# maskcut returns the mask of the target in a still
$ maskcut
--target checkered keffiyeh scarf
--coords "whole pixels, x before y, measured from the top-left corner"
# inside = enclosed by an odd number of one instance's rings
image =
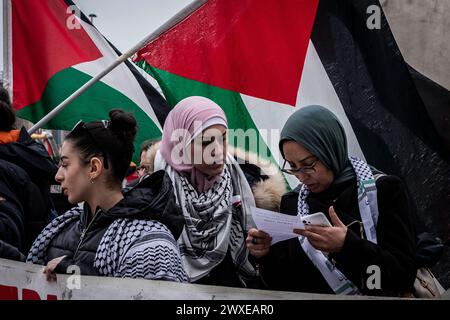
[[[107,229],[97,249],[93,263],[102,276],[154,279],[161,279],[179,282],[187,282],[187,275],[183,268],[178,246],[173,236],[166,226],[157,221],[121,218],[114,221]],[[80,219],[83,209],[79,207],[75,207],[52,221],[41,233],[34,242],[27,257],[27,263],[31,263],[45,265],[49,260],[47,254],[51,241],[64,230],[66,226]]]
[[[255,270],[248,260],[248,251],[245,244],[245,231],[252,222],[248,207],[254,206],[254,200],[250,187],[240,169],[234,160],[229,158],[220,177],[212,187],[203,193],[198,193],[185,176],[179,174],[168,166],[166,170],[170,171],[173,178],[177,200],[182,209],[186,224],[182,234],[178,241],[184,266],[191,282],[199,279],[206,275],[224,259],[229,249],[231,257],[238,271],[238,275],[244,285],[247,280],[255,276]]]
[[[378,216],[377,191],[373,174],[369,166],[362,160],[355,157],[350,157],[349,159],[356,174],[358,191],[358,204],[367,239],[376,244],[377,240],[375,227],[376,227]],[[315,249],[305,237],[299,237],[300,244],[307,255],[336,294],[359,294],[358,288],[346,278],[344,274],[335,267],[321,251]],[[310,214],[309,207],[306,201],[310,191],[304,184],[299,192],[298,207],[298,215],[303,216]]]
[[[73,221],[79,219],[83,209],[79,207],[74,207],[68,211],[64,214],[56,218],[49,223],[34,241],[30,250],[27,257],[26,262],[29,263],[44,265],[48,262],[47,255],[47,250],[50,243],[56,235],[60,233],[63,228]]]

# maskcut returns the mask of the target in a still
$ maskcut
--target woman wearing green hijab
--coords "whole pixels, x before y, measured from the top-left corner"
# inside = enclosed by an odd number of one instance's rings
[[[279,146],[285,161],[283,171],[296,176],[301,183],[295,190],[284,195],[281,204],[281,212],[302,217],[317,212],[323,212],[331,222],[332,227],[308,226],[303,230],[295,230],[299,237],[277,243],[270,247],[270,237],[261,230],[251,229],[246,243],[251,254],[260,260],[261,274],[270,289],[322,293],[384,295],[398,296],[413,292],[413,286],[417,269],[415,261],[415,240],[410,203],[404,186],[398,177],[382,174],[358,158],[348,156],[345,131],[336,116],[327,109],[320,106],[307,106],[294,113],[287,121],[282,131]]]

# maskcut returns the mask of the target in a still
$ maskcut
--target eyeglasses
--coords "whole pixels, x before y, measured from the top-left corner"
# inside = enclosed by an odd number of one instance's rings
[[[300,161],[302,162],[310,158],[315,158],[315,159],[311,165],[304,166],[296,169],[291,168],[289,163],[285,160],[282,168],[281,171],[285,173],[293,175],[297,175],[301,173],[310,175],[314,173],[315,171],[314,166],[318,163],[319,159],[314,156],[310,156]]]
[[[75,133],[81,131],[87,132],[87,133],[91,140],[101,153],[104,159],[104,165],[105,169],[108,169],[108,164],[107,157],[106,153],[101,146],[102,144],[97,140],[95,136],[91,131],[91,130],[96,129],[106,129],[110,126],[110,121],[106,120],[102,120],[99,122],[91,122],[85,123],[84,121],[80,120],[74,127],[71,132],[71,133]]]

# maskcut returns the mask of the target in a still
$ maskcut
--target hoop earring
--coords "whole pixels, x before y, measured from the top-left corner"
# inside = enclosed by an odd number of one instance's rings
[[[95,183],[93,182],[95,182],[93,178],[90,178],[90,183],[93,184]]]

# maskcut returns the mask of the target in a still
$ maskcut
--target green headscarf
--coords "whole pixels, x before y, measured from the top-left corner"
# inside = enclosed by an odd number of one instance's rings
[[[300,144],[307,149],[334,173],[335,179],[333,183],[334,185],[349,181],[357,177],[348,158],[347,143],[346,135],[343,127],[336,116],[330,111],[324,107],[316,105],[310,105],[302,108],[290,116],[283,128],[281,132],[279,147],[284,158],[282,147],[284,142],[289,141],[294,141]]]

